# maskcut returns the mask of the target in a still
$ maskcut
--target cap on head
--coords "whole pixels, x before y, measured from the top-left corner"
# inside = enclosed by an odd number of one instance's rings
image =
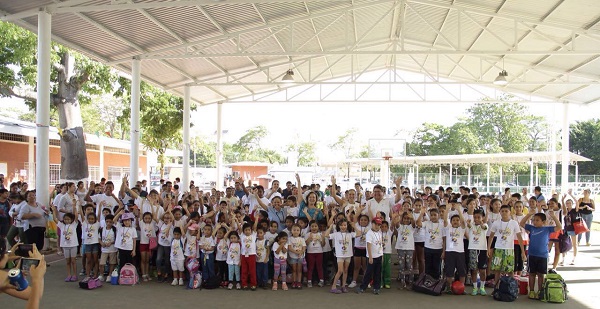
[[[372,223],[379,225],[383,224],[382,223],[382,219],[378,217],[376,217],[372,219]]]

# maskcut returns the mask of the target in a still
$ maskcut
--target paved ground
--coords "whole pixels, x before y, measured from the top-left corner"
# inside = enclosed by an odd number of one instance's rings
[[[100,289],[89,291],[79,289],[76,283],[64,283],[64,260],[57,260],[55,256],[49,256],[47,260],[54,260],[46,275],[46,289],[42,302],[41,308],[65,309],[74,306],[89,308],[109,308],[122,305],[125,301],[134,308],[145,306],[149,308],[190,308],[194,306],[201,306],[205,308],[241,308],[245,309],[262,308],[300,308],[309,305],[332,308],[345,306],[352,308],[368,308],[372,306],[401,307],[409,303],[413,308],[435,307],[472,306],[491,308],[505,308],[508,304],[495,301],[490,297],[445,295],[438,297],[424,295],[409,291],[399,291],[394,284],[390,290],[383,290],[381,295],[374,295],[370,293],[359,295],[353,293],[338,295],[328,294],[328,288],[318,288],[284,291],[259,290],[254,292],[249,291],[205,290],[186,290],[182,288],[153,282],[136,286],[116,286],[106,285]],[[558,271],[566,279],[570,292],[570,300],[565,304],[574,309],[585,308],[599,308],[600,298],[600,232],[593,232],[592,239],[593,246],[581,248],[576,266],[559,267]],[[523,308],[532,309],[553,306],[537,301],[532,301],[522,296],[517,301],[510,304],[511,308]],[[26,303],[0,294],[1,303],[0,308],[23,308]]]

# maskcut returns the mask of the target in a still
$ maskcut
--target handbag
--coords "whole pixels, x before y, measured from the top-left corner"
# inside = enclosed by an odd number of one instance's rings
[[[149,237],[149,249],[152,250],[156,249],[158,244],[157,241],[157,237]]]
[[[559,249],[560,253],[565,253],[571,250],[573,245],[572,246],[571,236],[570,236],[565,233],[564,233],[559,236]]]
[[[441,295],[445,287],[446,281],[444,280],[435,279],[431,276],[425,273],[422,273],[417,280],[413,285],[413,290],[417,292],[434,296],[438,296]]]
[[[560,231],[556,231],[549,234],[549,239],[552,240],[559,240],[561,235],[563,234],[563,230],[558,230]]]
[[[574,230],[576,235],[583,234],[581,233],[586,233],[590,231],[582,217],[577,217],[577,218],[573,224]]]

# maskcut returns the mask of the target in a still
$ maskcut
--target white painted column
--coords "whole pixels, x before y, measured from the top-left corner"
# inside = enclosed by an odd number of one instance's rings
[[[416,187],[416,191],[419,191],[419,166],[417,163],[415,166],[415,171]]]
[[[450,164],[449,182],[449,186],[452,187],[453,187],[453,164]],[[455,187],[454,189],[456,189]]]
[[[49,136],[50,114],[50,96],[51,90],[50,85],[51,63],[51,14],[41,10],[38,14],[38,27],[37,88],[36,123],[37,123],[36,134],[36,190],[37,202],[48,207],[49,201]]]
[[[491,163],[487,162],[487,167],[486,184],[486,189],[487,193],[491,193],[490,190],[490,164]]]
[[[502,166],[500,164],[499,169],[499,190],[501,196],[504,193],[503,174]]]
[[[439,170],[439,184],[440,186],[444,186],[443,180],[442,177],[442,168],[440,165]]]
[[[535,185],[534,182],[534,163],[532,157],[530,160],[530,178],[529,193],[532,194],[534,190]]]
[[[101,178],[97,179],[91,179],[91,181],[98,181],[103,177],[107,177],[108,175],[109,174],[105,174],[105,169],[104,150],[104,144],[103,137],[100,137],[99,154],[99,171],[100,169],[99,177]]]
[[[557,142],[555,125],[552,126],[551,135],[551,155],[550,170],[551,183],[550,194],[553,194],[556,190],[556,174],[557,152]],[[557,123],[555,115],[553,118],[555,120],[554,123]]]
[[[140,129],[140,101],[141,93],[140,95],[141,73],[141,60],[136,58],[132,59],[132,71],[131,94],[131,116],[130,121],[131,125],[130,136],[130,173],[129,182],[130,186],[134,186],[138,180],[139,168],[139,151]]]
[[[562,139],[561,178],[561,194],[566,194],[569,186],[568,179],[569,166],[570,162],[569,141],[569,134],[570,130],[568,116],[569,118],[569,103],[564,101],[563,106],[563,116]]]
[[[380,184],[388,189],[390,188],[389,177],[390,179],[389,170],[389,160],[387,160],[383,159],[380,163]],[[388,192],[384,192],[385,195]]]
[[[573,189],[574,194],[578,194],[579,184],[579,174],[578,165],[576,161],[575,166],[575,186],[574,191]]]
[[[35,137],[32,136],[28,137],[28,171],[27,169],[28,176],[27,181],[29,185],[30,186],[28,187],[35,188],[35,177],[33,177],[35,174],[35,149],[34,138]]]
[[[467,185],[470,189],[471,187],[471,167],[472,166],[468,165],[468,174]]]
[[[180,185],[180,190],[187,191],[189,187],[190,181],[190,163],[189,165],[190,157],[190,105],[191,101],[190,96],[190,86],[184,86],[184,95],[183,118],[183,145],[182,149],[183,153],[182,176],[182,185]]]
[[[216,161],[216,167],[217,171],[216,188],[218,189],[222,188],[223,184],[223,171],[222,167],[223,155],[222,130],[222,102],[217,103],[217,138]]]

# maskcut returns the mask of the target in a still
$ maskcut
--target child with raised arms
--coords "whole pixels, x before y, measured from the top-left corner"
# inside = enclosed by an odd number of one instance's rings
[[[157,252],[156,264],[157,268],[157,272],[158,276],[157,281],[161,283],[166,281],[171,270],[170,264],[167,259],[170,257],[171,245],[173,237],[173,232],[174,228],[173,223],[173,216],[170,208],[163,216],[161,221],[158,223]]]
[[[425,260],[425,272],[435,279],[439,279],[441,275],[441,266],[443,246],[443,233],[444,229],[447,225],[447,220],[440,220],[440,211],[436,208],[429,209],[429,221],[422,223],[424,215],[427,211],[427,206],[424,205],[421,209],[422,214],[417,221],[417,226],[422,226],[425,230],[426,233],[424,254]]]
[[[453,293],[450,288],[454,279],[455,273],[458,273],[459,281],[464,284],[466,275],[466,266],[464,250],[464,244],[463,240],[466,229],[462,207],[458,204],[457,210],[450,220],[451,226],[444,230],[443,239],[444,239],[443,246],[442,256],[444,260],[444,267],[447,284],[447,289],[446,291],[449,295]],[[445,212],[444,222],[447,222],[447,217],[449,212]]]
[[[381,232],[383,240],[383,249],[382,272],[382,282],[383,282],[382,286],[387,289],[391,289],[391,257],[393,248],[391,244],[392,240],[393,231],[389,227],[389,222],[384,220],[383,219],[381,226]]]
[[[354,240],[354,250],[353,254],[354,258],[354,263],[353,276],[352,281],[348,287],[353,288],[357,286],[357,282],[360,270],[366,271],[367,262],[366,251],[367,244],[366,239],[366,233],[371,229],[368,215],[361,214],[365,208],[365,205],[361,205],[355,215],[358,217],[356,227],[357,235]]]
[[[367,233],[366,237],[367,247],[367,254],[368,264],[361,284],[357,289],[357,293],[363,293],[371,281],[373,279],[373,294],[377,295],[380,293],[381,283],[382,255],[383,257],[383,237],[380,229],[382,222],[381,218],[375,217],[371,222],[371,228]]]
[[[135,252],[137,237],[137,233],[132,223],[134,216],[132,213],[124,212],[122,204],[114,217],[116,222],[120,217],[120,223],[116,224],[117,234],[115,244],[115,246],[118,250],[119,270],[127,263],[133,263],[133,259],[137,253]]]
[[[53,207],[53,218],[60,231],[59,237],[61,238],[60,246],[63,251],[63,255],[66,261],[67,271],[67,276],[64,281],[67,282],[73,282],[77,281],[77,268],[76,261],[78,242],[76,231],[77,224],[74,220],[76,216],[72,213],[68,213],[64,214],[62,222],[57,219],[59,218],[56,207]]]
[[[229,231],[225,236],[228,240],[228,249],[227,258],[226,262],[228,266],[228,278],[229,282],[228,286],[228,290],[232,290],[234,282],[237,290],[241,290],[240,280],[240,276],[241,252],[242,244],[240,243],[240,239],[239,234],[235,231]]]
[[[152,253],[150,249],[150,238],[156,237],[156,232],[157,228],[156,221],[158,220],[156,207],[152,212],[145,212],[142,216],[142,220],[138,220],[138,224],[140,239],[140,245],[139,247],[141,259],[140,262],[140,266],[142,274],[142,279],[145,283],[151,280],[149,274],[149,264]]]
[[[511,210],[509,205],[503,205],[500,209],[501,219],[494,222],[491,227],[491,232],[488,241],[487,255],[491,262],[491,270],[494,271],[496,285],[498,284],[501,274],[511,275],[514,271],[515,260],[514,251],[514,238],[517,237],[521,250],[521,254],[524,261],[526,260],[525,251],[523,247],[521,232],[519,225],[515,220],[511,219]],[[492,246],[493,238],[497,237],[494,246]]]
[[[92,270],[97,277],[99,273],[99,268],[98,261],[100,249],[99,240],[99,235],[98,231],[101,223],[97,222],[97,218],[95,213],[91,212],[86,215],[86,220],[82,224],[82,239],[85,246],[84,253],[86,256],[86,277],[90,278]]]
[[[397,236],[395,247],[397,251],[399,260],[399,268],[398,279],[401,283],[399,288],[410,289],[413,281],[413,274],[412,270],[413,262],[413,258],[415,247],[415,237],[416,225],[412,215],[407,212],[405,212],[400,215],[396,215],[393,220],[393,224],[396,228]],[[420,212],[418,219],[419,224],[421,224],[424,213]]]
[[[467,228],[469,239],[469,243],[468,247],[469,253],[469,270],[471,273],[471,280],[473,283],[473,289],[471,295],[475,296],[479,294],[483,296],[487,295],[485,288],[486,271],[488,263],[487,252],[487,241],[486,236],[488,228],[487,224],[484,221],[484,213],[483,209],[478,209],[473,211],[473,220],[467,220]],[[480,282],[477,284],[477,276],[479,273]]]
[[[333,215],[330,219],[329,228],[325,233],[324,237],[329,237],[333,243],[335,255],[337,262],[337,271],[332,281],[332,286],[329,292],[336,294],[347,293],[348,291],[346,285],[348,273],[348,267],[353,256],[352,245],[352,239],[360,235],[361,231],[353,232],[349,231],[349,226],[353,224],[343,217],[337,221],[336,225],[333,224],[334,217],[337,217],[337,213],[334,209]],[[339,290],[337,287],[337,281],[341,279],[341,285]],[[337,229],[333,232],[334,227]]]

